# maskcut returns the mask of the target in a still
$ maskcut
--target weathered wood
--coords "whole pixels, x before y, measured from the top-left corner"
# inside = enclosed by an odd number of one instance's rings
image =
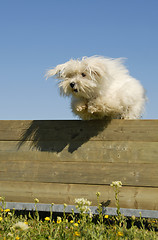
[[[101,196],[100,201],[104,201],[111,200],[110,207],[114,207],[114,192],[110,186],[110,182],[118,180],[123,182],[120,195],[120,203],[121,207],[126,208],[158,210],[158,125],[158,120],[112,120],[111,122],[97,121],[0,121],[0,196],[5,196],[7,202],[32,202],[35,197],[39,198],[41,203],[49,203],[53,202],[57,204],[74,204],[74,199],[82,197],[88,198],[95,205],[97,204],[96,197],[96,192],[101,192]]]
[[[38,120],[32,121],[26,120],[28,121],[15,121],[17,120],[0,121],[0,140],[23,140],[21,141],[30,140],[38,141],[47,140],[51,140],[60,141],[64,140],[68,143],[72,141],[78,141],[99,140],[108,141],[112,140],[125,141],[147,141],[151,142],[153,141],[158,142],[158,120],[117,120],[117,119],[110,122],[101,121],[84,121],[58,120],[50,121],[52,120],[42,121]]]
[[[152,142],[118,141],[89,141],[81,145],[79,141],[75,144],[81,147],[72,153],[69,150],[69,146],[66,146],[63,148],[64,143],[61,141],[43,141],[38,144],[43,146],[43,151],[33,146],[33,141],[26,141],[19,149],[18,147],[19,141],[0,141],[0,157],[1,161],[31,161],[35,161],[42,162],[44,159],[44,162],[62,162],[60,161],[69,162],[86,162],[109,163],[139,163],[143,164],[148,163],[158,163],[158,158],[157,160],[158,152],[158,142]]]
[[[126,163],[92,163],[82,162],[82,164],[79,162],[47,162],[43,160],[43,162],[33,161],[21,161],[19,164],[19,161],[0,161],[0,181],[25,181],[36,182],[68,183],[95,184],[109,185],[112,181],[118,179],[122,181],[123,185],[132,186],[149,186],[158,187],[158,164],[148,164]]]
[[[70,205],[74,205],[75,198],[79,198],[82,197],[86,198],[91,201],[93,206],[97,206],[97,200],[96,193],[99,192],[101,193],[100,202],[104,201],[105,202],[109,200],[111,201],[108,207],[115,207],[114,194],[113,189],[109,186],[99,185],[77,184],[65,184],[53,183],[21,182],[17,182],[3,181],[5,182],[0,182],[1,196],[5,196],[8,202],[34,202],[34,198],[38,198],[40,201],[40,203],[48,203],[63,204],[65,203]],[[129,187],[123,186],[120,191],[120,206],[125,208],[142,209],[154,210],[158,210],[158,188],[147,187]]]

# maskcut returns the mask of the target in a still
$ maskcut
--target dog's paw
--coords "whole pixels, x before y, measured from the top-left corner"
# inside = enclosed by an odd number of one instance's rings
[[[80,112],[86,109],[87,108],[86,105],[82,105],[84,106],[77,106],[76,110],[79,112]]]
[[[96,108],[92,106],[89,106],[88,108],[88,112],[92,114],[98,112]]]

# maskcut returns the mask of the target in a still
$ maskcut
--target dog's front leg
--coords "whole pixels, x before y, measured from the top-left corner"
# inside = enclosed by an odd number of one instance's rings
[[[88,104],[88,112],[92,114],[95,113],[103,112],[103,109],[104,107],[101,101],[98,102],[95,98],[93,101],[89,101]]]
[[[108,116],[113,117],[115,118],[117,116],[121,117],[120,116],[122,112],[122,106],[120,106],[116,104],[110,104],[108,100],[103,98],[96,98],[98,99],[94,99],[94,100],[89,102],[88,105],[88,112],[94,115],[98,116],[99,119],[99,117]]]
[[[81,112],[86,110],[87,108],[87,101],[83,99],[74,99],[73,97],[71,104],[72,110],[75,112]]]

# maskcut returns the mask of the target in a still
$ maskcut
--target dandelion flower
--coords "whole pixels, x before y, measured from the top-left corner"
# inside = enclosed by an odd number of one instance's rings
[[[74,226],[77,227],[78,227],[78,223],[74,223]]]
[[[50,221],[50,218],[49,217],[45,217],[45,221]]]
[[[61,221],[61,217],[58,216],[57,219],[57,224],[60,224],[62,220]]]
[[[4,218],[0,217],[0,221],[4,220],[2,219]]]
[[[39,199],[37,198],[35,198],[34,201],[35,203],[39,203]]]
[[[104,218],[108,219],[109,215],[105,215]]]
[[[73,223],[75,221],[71,220],[70,223]]]
[[[77,231],[73,234],[76,236],[80,236],[80,232]]]
[[[14,229],[19,228],[22,230],[24,230],[24,231],[28,229],[29,228],[27,224],[24,222],[19,222],[13,225],[13,227]]]
[[[15,239],[18,240],[20,239],[18,235]]]
[[[7,212],[10,212],[10,209],[6,209],[3,211]]]
[[[119,232],[118,231],[117,236],[124,236],[123,232]]]
[[[131,217],[133,221],[134,219],[135,221],[136,217],[134,215]]]

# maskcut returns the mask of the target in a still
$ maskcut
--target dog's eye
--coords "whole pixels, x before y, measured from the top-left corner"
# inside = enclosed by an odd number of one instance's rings
[[[84,73],[81,74],[83,78],[84,77],[87,75]]]

